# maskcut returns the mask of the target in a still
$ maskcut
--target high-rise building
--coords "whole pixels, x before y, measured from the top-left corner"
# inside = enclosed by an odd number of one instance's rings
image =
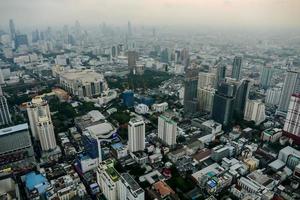
[[[243,79],[238,83],[236,96],[235,99],[235,103],[234,112],[235,118],[243,118],[244,113],[249,94],[251,83],[249,80],[245,79]]]
[[[165,143],[170,146],[176,144],[177,130],[177,123],[168,117],[163,115],[160,115],[158,119],[158,137]]]
[[[300,143],[300,93],[296,93],[298,94],[293,94],[290,99],[290,101],[286,118],[283,130],[285,134],[292,138],[293,139],[298,143]]]
[[[35,162],[35,160],[33,148],[28,127],[29,126],[25,123],[26,124],[21,124],[14,126],[6,128],[0,130],[0,168],[4,165],[7,167],[12,167],[12,169],[19,168],[22,170],[29,166],[30,165]]]
[[[214,87],[216,83],[216,75],[214,73],[200,72],[199,71],[198,80],[198,89],[203,88],[210,87]]]
[[[52,123],[50,111],[47,101],[43,100],[41,96],[37,96],[32,99],[32,101],[27,104],[27,111],[31,129],[33,137],[40,142],[42,150],[45,151],[50,151],[56,148],[57,147],[56,142],[54,131],[53,123]]]
[[[127,90],[123,92],[122,95],[123,104],[127,107],[130,108],[134,106],[134,92],[131,90]]]
[[[226,65],[222,64],[222,62],[217,65],[217,69],[216,74],[217,72],[216,77],[216,88],[218,88],[218,85],[222,83],[221,82],[225,80],[226,74]]]
[[[184,83],[184,110],[185,114],[193,114],[198,111],[197,110],[198,105],[197,96],[198,77],[198,69],[196,68],[188,68],[186,71]]]
[[[244,119],[247,121],[254,121],[256,125],[260,124],[261,123],[265,120],[266,117],[265,112],[265,104],[260,100],[248,100],[246,104],[246,108],[244,114]]]
[[[1,86],[0,87],[0,126],[2,126],[7,125],[12,123],[11,117],[8,106],[6,98],[3,94]]]
[[[266,90],[267,89],[271,86],[272,82],[271,83],[273,75],[274,71],[274,70],[271,65],[267,65],[265,66],[264,66],[261,73],[260,82],[261,87]]]
[[[128,60],[128,66],[131,71],[134,71],[132,70],[136,67],[136,63],[138,59],[138,52],[134,51],[129,51],[127,52]]]
[[[242,65],[242,57],[240,56],[236,56],[234,59],[232,67],[232,73],[231,77],[237,80],[241,79],[240,78],[240,76]]]
[[[273,105],[274,105],[274,106],[279,104],[280,97],[282,88],[278,87],[272,87],[274,88],[269,88],[266,92],[266,98],[265,100],[266,104]]]
[[[300,74],[298,71],[292,70],[288,70],[286,75],[283,87],[281,92],[279,105],[277,110],[276,113],[278,115],[285,116],[288,110],[290,99],[293,93],[299,93],[300,91]]]
[[[9,24],[10,34],[11,40],[14,40],[16,35],[16,32],[14,23],[12,19],[9,20]]]
[[[134,179],[127,173],[122,173],[120,177],[120,180],[118,190],[119,199],[122,200],[144,200],[145,198],[145,193],[144,191]]]
[[[212,112],[212,117],[215,121],[220,123],[224,125],[225,126],[230,125],[230,124],[233,120],[233,114],[235,102],[236,89],[236,85],[232,83],[221,82],[216,93],[214,97],[214,100]]]
[[[139,185],[128,173],[124,173],[120,174],[118,172],[114,167],[114,164],[112,160],[107,160],[100,163],[97,170],[97,182],[103,194],[107,200],[144,200],[145,198],[145,193],[144,191]]]
[[[19,34],[21,35],[16,35],[15,38],[15,47],[16,49],[21,46],[23,45],[28,46],[28,39],[26,34]]]
[[[105,161],[100,163],[97,170],[97,182],[103,194],[107,200],[119,200],[118,195],[118,187],[120,179],[120,175],[119,174],[114,167],[113,161],[111,160],[107,160]]]
[[[206,87],[198,89],[198,94],[197,92],[199,106],[198,108],[200,112],[206,112],[211,113],[213,105],[214,97],[215,93],[215,89],[211,87]]]
[[[134,118],[130,120],[128,126],[128,149],[130,152],[143,151],[145,148],[145,122],[140,118]]]

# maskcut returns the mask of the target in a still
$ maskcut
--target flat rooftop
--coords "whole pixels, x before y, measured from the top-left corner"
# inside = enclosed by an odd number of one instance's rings
[[[22,124],[21,124],[14,126],[9,127],[1,129],[0,130],[0,136],[12,133],[21,131],[28,130],[28,124],[26,123]]]

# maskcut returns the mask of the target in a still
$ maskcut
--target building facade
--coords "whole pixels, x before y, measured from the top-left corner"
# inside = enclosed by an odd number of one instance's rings
[[[128,129],[128,149],[130,152],[143,151],[145,148],[145,123],[143,120],[143,119],[136,118],[129,120]]]
[[[160,115],[158,119],[158,137],[164,142],[168,145],[171,145],[169,146],[176,144],[177,130],[177,123],[171,119],[163,115]]]

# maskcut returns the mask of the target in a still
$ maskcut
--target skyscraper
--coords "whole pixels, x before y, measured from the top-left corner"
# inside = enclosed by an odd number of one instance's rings
[[[27,108],[28,116],[32,133],[33,137],[37,140],[39,140],[43,151],[49,151],[55,149],[57,145],[56,144],[54,130],[51,118],[49,106],[47,102],[48,101],[43,100],[41,96],[38,96],[33,98],[31,102],[28,103]]]
[[[256,125],[260,124],[261,123],[265,120],[266,117],[265,112],[265,104],[260,100],[247,100],[246,107],[244,114],[244,119],[247,121],[254,121]]]
[[[289,102],[288,110],[284,126],[283,130],[285,134],[293,139],[298,143],[300,143],[300,93],[296,93],[298,94],[293,94],[290,99],[290,104]]]
[[[17,48],[21,46],[22,45],[28,46],[28,39],[26,34],[22,34],[20,35],[16,35],[15,38],[15,48]]]
[[[278,108],[276,112],[277,115],[285,116],[288,110],[288,108],[291,96],[294,93],[299,93],[300,91],[300,74],[298,71],[292,70],[288,70],[286,75],[283,87],[281,93],[280,100]]]
[[[0,87],[0,124],[1,126],[10,124],[12,123],[11,118],[11,117],[8,106],[6,98],[3,94],[1,86]]]
[[[216,74],[217,72],[216,77],[216,89],[217,89],[219,84],[223,81],[225,80],[226,74],[226,65],[222,64],[222,62],[217,65],[217,69]]]
[[[214,94],[215,94],[215,90],[214,88],[216,84],[216,74],[213,73],[199,72],[198,79],[198,85],[197,94],[199,110],[201,112],[208,112],[210,113],[212,109]]]
[[[136,63],[138,59],[138,53],[135,51],[128,51],[127,55],[128,57],[128,66],[131,71],[131,73],[136,66]]]
[[[145,122],[140,118],[134,118],[130,120],[128,126],[128,149],[130,152],[143,151],[145,148]]]
[[[214,100],[212,114],[212,118],[217,122],[221,123],[225,126],[230,125],[233,119],[233,115],[235,99],[236,91],[236,85],[231,83],[222,82],[218,87],[218,89],[214,97]]]
[[[15,27],[14,23],[12,19],[9,20],[9,24],[10,34],[11,40],[14,40],[16,35]]]
[[[244,79],[240,81],[237,87],[237,91],[235,99],[235,106],[234,108],[235,118],[243,118],[244,113],[249,94],[251,84],[249,80],[245,79]]]
[[[158,119],[158,137],[165,143],[170,146],[176,144],[177,130],[177,123],[168,117],[163,115],[160,115]]]
[[[240,56],[236,56],[234,59],[232,69],[232,73],[231,77],[237,80],[241,79],[240,78],[241,69],[242,65],[242,57]]]
[[[271,81],[273,76],[274,70],[271,65],[268,65],[264,66],[261,73],[260,82],[261,87],[266,90],[267,89],[271,86]]]
[[[199,70],[196,68],[188,68],[186,71],[184,83],[184,112],[187,114],[194,114],[197,110],[197,103],[198,105],[197,96],[198,76],[198,74]]]

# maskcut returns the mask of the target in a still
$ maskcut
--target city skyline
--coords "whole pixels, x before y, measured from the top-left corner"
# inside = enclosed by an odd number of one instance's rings
[[[1,0],[1,6],[0,11],[1,15],[0,24],[4,25],[11,18],[18,22],[18,25],[22,27],[57,26],[61,26],[65,24],[73,24],[77,20],[87,26],[98,25],[104,22],[110,24],[121,26],[131,20],[136,25],[193,28],[196,26],[229,29],[278,29],[282,30],[287,29],[299,29],[300,25],[298,8],[300,7],[300,1],[292,0],[266,0],[262,1],[256,0],[247,0],[243,1],[237,0],[205,0],[201,1],[191,0],[164,0],[160,1],[156,0],[152,1],[146,0],[139,1],[135,0],[126,1],[112,0],[78,0],[72,1],[68,0],[56,1],[45,0],[41,1],[33,0],[20,2],[16,0],[8,1]]]

